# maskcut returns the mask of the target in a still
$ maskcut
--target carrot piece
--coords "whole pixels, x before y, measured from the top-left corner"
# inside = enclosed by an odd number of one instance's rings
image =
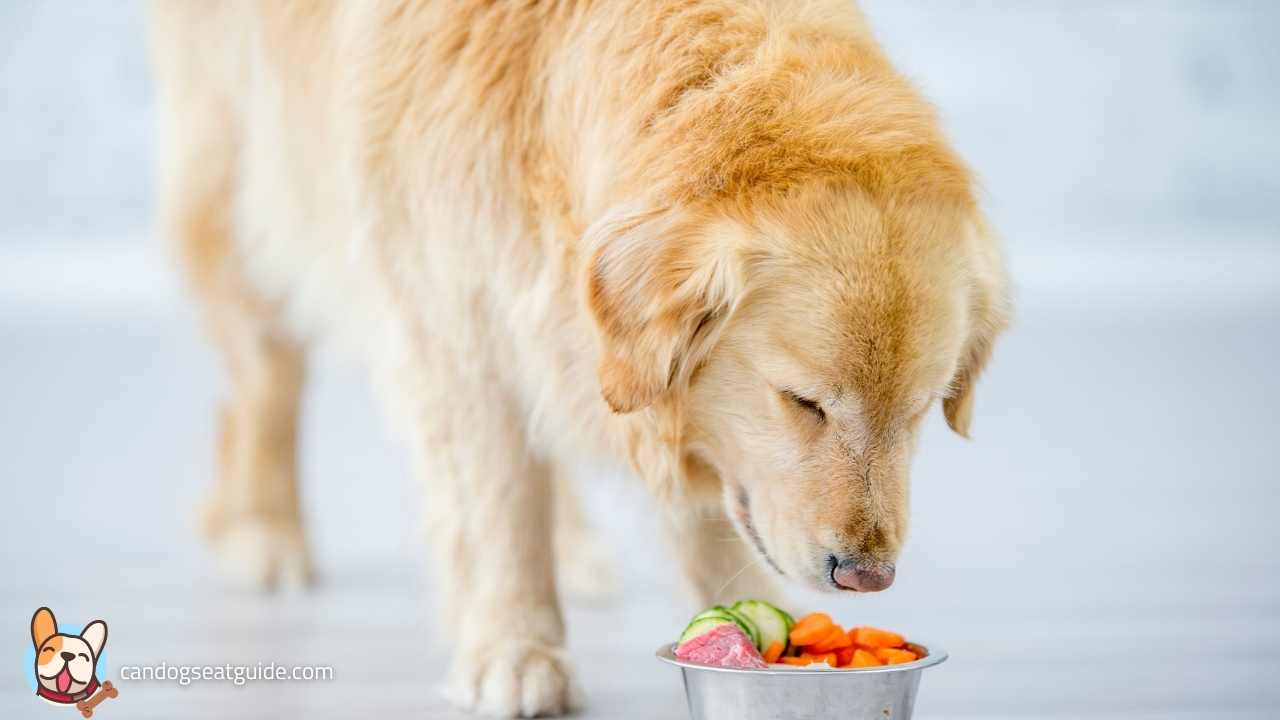
[[[826,637],[834,625],[832,619],[824,613],[811,613],[800,618],[792,629],[789,637],[792,645],[808,645]]]
[[[781,656],[784,650],[784,644],[780,641],[775,641],[767,648],[763,654],[763,658],[766,663],[776,663]]]
[[[809,659],[813,663],[826,663],[832,667],[837,667],[837,657],[834,652],[828,653],[816,653],[805,652],[801,656]]]
[[[798,648],[802,651],[808,649],[828,638],[831,631],[835,627],[834,623],[832,626],[823,628],[819,631],[813,632],[806,630],[801,633],[800,638],[808,642],[797,643],[793,640],[790,645]]]
[[[834,625],[831,630],[828,636],[817,642],[807,648],[810,652],[817,653],[824,653],[849,647],[855,643],[839,625]]]
[[[854,629],[854,640],[857,645],[872,648],[899,648],[905,644],[905,638],[899,634],[871,627],[859,627]]]
[[[806,666],[811,664],[812,660],[809,656],[805,655],[799,656],[786,656],[779,658],[779,662],[789,665],[796,666]]]
[[[851,665],[855,668],[875,667],[883,664],[873,653],[863,649],[859,648],[854,651]]]
[[[890,665],[913,662],[917,659],[917,655],[912,651],[890,648],[879,648],[874,651],[874,655],[883,662]]]
[[[840,649],[836,651],[837,661],[837,666],[842,668],[849,667],[851,664],[856,648],[852,646]]]

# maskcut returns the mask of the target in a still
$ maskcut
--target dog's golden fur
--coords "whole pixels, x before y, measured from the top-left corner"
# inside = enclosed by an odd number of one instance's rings
[[[163,213],[232,375],[232,391],[224,412],[221,474],[208,515],[210,535],[232,568],[265,582],[309,574],[295,484],[294,435],[306,344],[324,335],[362,352],[406,435],[429,494],[428,512],[449,629],[462,634],[449,683],[457,702],[504,715],[560,712],[572,700],[550,546],[555,532],[564,554],[582,546],[576,511],[557,479],[577,457],[624,457],[672,505],[671,532],[697,587],[712,593],[753,551],[719,542],[730,522],[783,577],[829,589],[836,558],[891,564],[906,532],[907,466],[921,416],[940,397],[951,427],[967,434],[974,382],[1008,316],[1003,261],[976,205],[971,175],[943,138],[932,110],[886,61],[859,11],[845,0],[663,0],[644,2],[252,2],[157,2],[153,26],[164,130]],[[730,588],[758,588],[762,579],[751,570]]]

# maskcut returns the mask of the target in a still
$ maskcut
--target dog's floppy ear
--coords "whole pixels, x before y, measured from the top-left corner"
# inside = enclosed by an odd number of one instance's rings
[[[1007,327],[1010,315],[1007,277],[999,244],[984,219],[978,216],[966,228],[966,241],[970,248],[972,284],[970,288],[970,330],[957,372],[952,382],[951,394],[943,400],[943,410],[949,426],[960,436],[969,437],[975,383],[990,357],[997,335]]]
[[[94,658],[99,657],[104,646],[107,636],[107,627],[104,621],[100,620],[95,620],[86,625],[82,632],[81,636],[90,647]]]
[[[602,338],[603,351],[598,369],[602,395],[615,413],[627,413],[649,406],[674,383],[687,376],[705,358],[731,309],[739,279],[726,250],[709,235],[707,220],[688,210],[623,208],[614,210],[591,226],[583,239],[587,257],[586,300]]]
[[[44,642],[57,633],[57,625],[55,617],[50,609],[46,607],[40,607],[33,615],[31,623],[31,633],[33,642],[37,650],[42,646]]]

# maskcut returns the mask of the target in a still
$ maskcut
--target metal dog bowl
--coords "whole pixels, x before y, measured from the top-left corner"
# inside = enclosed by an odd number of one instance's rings
[[[920,659],[910,663],[859,669],[815,669],[774,665],[762,670],[720,668],[682,661],[674,657],[674,645],[664,645],[656,652],[657,658],[681,668],[692,720],[910,720],[923,670],[945,661],[948,655],[938,647],[909,643],[908,648],[920,654]]]

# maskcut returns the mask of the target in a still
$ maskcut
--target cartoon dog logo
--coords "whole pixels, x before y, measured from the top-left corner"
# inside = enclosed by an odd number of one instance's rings
[[[31,636],[36,649],[35,668],[38,696],[50,702],[60,704],[74,704],[92,697],[99,687],[95,669],[107,638],[107,625],[101,620],[95,620],[87,624],[79,635],[59,633],[55,616],[49,608],[41,607],[34,613],[31,623]]]

